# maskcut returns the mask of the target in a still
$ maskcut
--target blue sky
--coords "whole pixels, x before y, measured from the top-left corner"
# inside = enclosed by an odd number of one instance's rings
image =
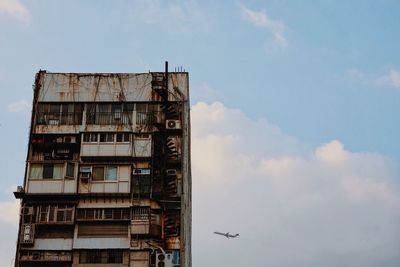
[[[370,171],[381,170],[373,177],[379,177],[380,193],[399,199],[400,131],[398,115],[400,111],[400,37],[400,1],[381,1],[180,1],[142,0],[128,1],[54,1],[0,0],[0,84],[1,164],[3,175],[0,185],[4,192],[0,197],[8,206],[10,186],[22,183],[23,176],[34,74],[40,69],[58,72],[134,72],[161,71],[165,60],[170,61],[170,68],[181,66],[190,72],[191,102],[198,114],[194,114],[194,142],[206,147],[201,141],[215,142],[214,138],[195,129],[211,125],[212,121],[203,120],[200,115],[212,117],[213,113],[224,114],[219,127],[227,126],[232,132],[214,133],[228,142],[221,155],[233,150],[240,154],[256,157],[262,166],[268,165],[266,177],[280,176],[271,174],[270,160],[294,159],[297,165],[299,160],[311,169],[318,165],[316,173],[323,176],[333,175],[330,168],[326,169],[315,163],[326,150],[340,158],[357,158],[349,162],[373,164],[382,159],[382,164]],[[235,146],[235,137],[245,143],[250,139],[265,139],[264,150],[249,142],[249,147]],[[375,258],[364,266],[394,266],[393,262],[400,259],[394,256],[386,261]],[[371,174],[354,167],[351,176],[364,177],[365,187],[370,189]],[[392,210],[386,216],[399,223],[399,213]],[[231,123],[229,113],[241,117],[235,128]],[[318,266],[321,262],[319,258],[312,262],[304,259],[304,266]],[[194,180],[204,171],[205,165],[194,168]],[[399,243],[382,237],[384,243],[390,244],[400,251]],[[196,198],[197,204],[215,200],[210,195],[210,199]],[[213,152],[201,150],[194,158],[199,158]],[[207,242],[200,242],[195,245],[202,249]],[[242,130],[240,122],[250,127]],[[196,266],[206,266],[198,259]],[[398,226],[392,230],[400,232]],[[203,213],[195,214],[198,219]]]

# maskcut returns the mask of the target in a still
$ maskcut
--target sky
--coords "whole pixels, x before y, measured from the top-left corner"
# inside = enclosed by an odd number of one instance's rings
[[[56,72],[143,72],[164,70],[164,61],[168,60],[170,68],[181,67],[190,73],[192,135],[193,203],[193,266],[266,266],[281,267],[296,266],[397,267],[400,261],[400,128],[398,116],[400,112],[400,15],[400,2],[395,0],[311,1],[279,1],[275,0],[227,1],[134,0],[130,1],[60,1],[0,0],[0,132],[0,166],[3,171],[0,181],[0,266],[11,266],[15,249],[19,202],[13,199],[12,192],[23,180],[28,137],[34,75],[40,69]],[[240,232],[240,239],[229,240],[213,235],[213,231]]]

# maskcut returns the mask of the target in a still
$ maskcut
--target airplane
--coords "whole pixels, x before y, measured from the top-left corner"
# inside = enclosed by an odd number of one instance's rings
[[[218,232],[214,232],[214,234],[220,235],[224,236],[229,239],[230,238],[235,238],[241,236],[238,234],[233,234],[235,235],[228,233],[230,232],[224,233]]]

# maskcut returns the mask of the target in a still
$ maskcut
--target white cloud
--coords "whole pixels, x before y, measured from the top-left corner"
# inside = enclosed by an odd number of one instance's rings
[[[242,16],[245,20],[249,21],[252,25],[256,27],[263,28],[269,32],[272,36],[273,42],[280,47],[286,47],[288,44],[287,40],[285,36],[286,25],[282,21],[271,19],[267,14],[265,10],[257,11],[252,10],[248,8],[241,4],[238,4],[239,9],[240,8]]]
[[[22,4],[19,0],[0,0],[0,14],[3,13],[11,16],[15,18],[25,24],[29,23],[30,19],[31,19],[31,15],[29,11],[26,7],[26,6]]]
[[[221,103],[206,104],[198,103],[192,107],[192,155],[194,207],[194,234],[193,241],[194,266],[267,266],[299,266],[395,266],[400,260],[398,252],[400,245],[400,209],[399,164],[377,153],[357,153],[347,150],[338,139],[313,148],[286,134],[266,120],[251,120],[239,110],[227,108]],[[226,240],[211,233],[217,231],[241,232],[241,238],[234,240]]]
[[[27,100],[23,99],[16,101],[9,104],[8,107],[8,111],[12,113],[16,113],[25,112],[29,111],[31,106],[28,102]]]
[[[369,86],[380,87],[388,87],[400,90],[400,70],[395,69],[393,68],[389,70],[386,74],[382,75],[372,74],[368,74],[356,68],[350,68],[345,71],[349,80],[358,84]]]
[[[150,25],[155,25],[167,32],[172,33],[183,33],[207,29],[209,27],[210,19],[206,17],[205,13],[202,10],[194,1],[172,1],[150,0],[137,0],[135,3],[135,7],[132,16],[135,21],[144,23]]]
[[[396,89],[400,90],[400,70],[392,69],[387,74],[377,80],[378,82],[378,84],[388,85]]]

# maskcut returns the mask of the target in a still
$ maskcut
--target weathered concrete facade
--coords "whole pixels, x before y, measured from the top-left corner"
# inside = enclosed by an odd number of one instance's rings
[[[187,72],[169,72],[166,63],[166,71],[135,74],[93,73],[53,73],[41,71],[36,75],[30,137],[24,183],[14,194],[21,199],[21,215],[15,266],[53,266],[154,267],[158,266],[191,267],[191,196],[189,86]]]

